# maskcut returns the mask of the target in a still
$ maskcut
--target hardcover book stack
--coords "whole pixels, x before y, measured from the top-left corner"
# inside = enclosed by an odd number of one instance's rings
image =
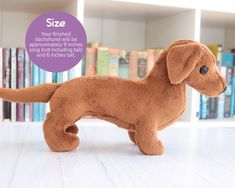
[[[217,64],[219,68],[221,73],[226,80],[227,84],[227,90],[218,97],[207,97],[203,95],[200,95],[200,102],[199,119],[210,119],[223,118],[234,117],[235,115],[235,55],[234,50],[230,50],[232,52],[224,53],[221,45],[209,45],[208,47],[212,52],[215,56],[217,60]]]
[[[41,69],[36,65],[31,62],[28,55],[25,50],[26,49],[20,48],[0,48],[0,66],[1,64],[0,71],[0,87],[17,89],[18,88],[24,88],[41,84],[46,82],[48,83],[55,82],[62,82],[75,77],[75,71],[76,70],[72,69],[66,72],[60,73],[55,73],[47,72]],[[44,121],[45,115],[48,110],[49,112],[49,106],[44,103],[22,104],[24,103],[11,103],[6,101],[0,100],[0,121],[30,121],[39,122]]]
[[[158,49],[134,50],[128,51],[120,49],[97,46],[91,45],[93,47],[88,47],[86,52],[86,56],[83,65],[83,75],[89,75],[87,76],[98,75],[106,75],[117,76],[128,79],[134,80],[139,79],[143,79],[147,74],[151,70],[160,54],[163,49]]]

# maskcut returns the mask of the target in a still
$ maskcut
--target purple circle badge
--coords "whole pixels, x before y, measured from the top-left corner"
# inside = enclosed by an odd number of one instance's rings
[[[73,16],[69,14],[64,12],[57,11],[55,12],[48,12],[41,15],[34,19],[27,31],[25,40],[27,53],[32,61],[34,63],[44,70],[52,72],[62,72],[70,69],[80,62],[85,53],[87,43],[87,39],[85,31],[81,23]]]

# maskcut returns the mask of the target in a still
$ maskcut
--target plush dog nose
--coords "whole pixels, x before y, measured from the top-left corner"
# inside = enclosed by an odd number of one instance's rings
[[[224,93],[227,89],[227,86],[225,86],[223,91]]]

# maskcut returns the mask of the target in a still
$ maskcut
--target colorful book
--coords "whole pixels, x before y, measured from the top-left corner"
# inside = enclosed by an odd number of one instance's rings
[[[208,97],[201,94],[200,95],[201,109],[200,115],[200,119],[207,119],[208,117]]]
[[[25,82],[24,76],[25,62],[25,52],[23,48],[17,48],[17,77],[18,75],[17,83],[17,87],[18,89],[23,88],[24,88]],[[23,118],[25,117],[24,112],[24,103],[18,103],[17,106],[17,121],[22,121],[26,120]]]
[[[120,50],[115,48],[110,48],[109,50],[110,54],[109,63],[109,75],[114,76],[118,76],[119,58],[120,60]]]
[[[86,50],[85,65],[85,75],[90,76],[96,75],[96,70],[97,54],[97,49],[95,48],[87,48]]]
[[[39,77],[39,67],[35,64],[33,64],[32,68],[32,72],[33,76],[32,75],[32,79],[33,77],[32,82],[33,80],[32,85],[35,86],[39,85],[40,82]],[[33,121],[35,122],[39,122],[40,120],[40,114],[39,116],[40,110],[39,103],[33,103]]]
[[[213,119],[217,118],[218,108],[218,97],[211,97],[209,98],[208,99],[208,119]]]
[[[68,81],[68,71],[64,71],[62,74],[62,78],[63,76],[62,81],[64,82]]]
[[[44,121],[45,115],[46,107],[45,103],[39,103],[39,120],[40,122]],[[45,71],[43,69],[39,68],[39,84],[41,84],[45,83]]]
[[[222,58],[222,66],[230,67],[230,68],[234,66],[235,66],[235,54],[231,53],[223,53]]]
[[[225,93],[221,93],[218,97],[218,116],[216,117],[220,118],[224,118],[224,114],[225,98]],[[221,66],[220,71],[221,74],[225,79],[226,77],[227,68],[223,66]]]
[[[52,72],[52,83],[57,83],[57,73],[56,72]]]
[[[109,50],[108,48],[100,47],[102,48],[98,48],[97,57],[97,75],[108,75],[109,73]]]
[[[125,50],[121,50],[120,55],[121,53],[121,57],[119,59],[119,70],[118,68],[119,72],[118,75],[123,78],[128,79],[128,68],[129,66],[128,61],[126,57],[126,52]]]
[[[11,87],[12,89],[16,89],[17,87],[17,50],[16,48],[12,48],[11,51]],[[11,121],[15,122],[17,119],[17,104],[13,102],[11,104]]]
[[[3,68],[2,64],[3,66],[3,48],[0,48],[0,66],[1,64],[0,69],[0,78],[3,78],[2,72],[3,72],[2,68]],[[0,100],[0,120],[2,123],[3,119],[3,100]],[[0,79],[0,87],[3,87],[3,81],[4,80]]]
[[[138,58],[137,67],[138,65],[137,72],[137,78],[140,79],[144,79],[147,74],[147,63],[148,53],[145,51],[139,51],[138,54]]]
[[[11,86],[11,50],[8,48],[4,48],[3,53],[3,76],[2,74],[3,82],[3,87],[8,88],[12,87]],[[11,119],[11,103],[7,101],[3,101],[3,120],[6,121],[10,121]]]
[[[230,116],[231,116],[235,115],[235,67],[233,67],[233,71],[231,72],[233,72],[232,79],[232,91],[231,94],[232,92],[231,99],[231,112]]]
[[[163,48],[156,48],[155,51],[155,63],[157,61],[161,54],[164,50]]]
[[[62,83],[63,81],[63,72],[57,72],[56,75],[56,82],[58,83]]]
[[[138,52],[134,50],[133,50],[128,53],[129,67],[128,73],[129,75],[129,79],[131,80],[135,80],[137,79],[138,65]]]
[[[73,68],[69,70],[68,73],[68,80],[70,80],[74,78],[75,78],[75,68]]]
[[[24,85],[25,83],[24,87],[26,88],[31,86],[31,63],[27,52],[25,50],[25,62],[24,77],[25,78]],[[33,103],[29,103],[24,105],[25,109],[24,109],[25,111],[24,116],[25,114],[24,120],[28,122],[29,121],[31,121],[30,113],[33,113],[31,112],[30,112],[32,104]]]
[[[151,71],[155,64],[155,53],[154,55],[155,51],[156,50],[151,49],[147,49],[148,56],[147,59],[147,73],[149,73]]]
[[[233,68],[227,67],[226,78],[227,88],[225,92],[225,96],[224,111],[224,117],[230,117],[231,115],[231,105],[232,89],[232,84]]]

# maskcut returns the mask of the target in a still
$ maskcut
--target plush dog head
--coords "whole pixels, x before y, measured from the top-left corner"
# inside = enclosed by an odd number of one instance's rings
[[[167,50],[167,54],[166,59],[168,75],[169,79],[172,84],[178,84],[184,81],[191,86],[197,90],[201,93],[210,96],[216,96],[223,92],[226,88],[226,82],[224,78],[220,74],[216,66],[216,61],[214,56],[207,47],[200,43],[194,41],[186,40],[180,40],[172,44]]]

